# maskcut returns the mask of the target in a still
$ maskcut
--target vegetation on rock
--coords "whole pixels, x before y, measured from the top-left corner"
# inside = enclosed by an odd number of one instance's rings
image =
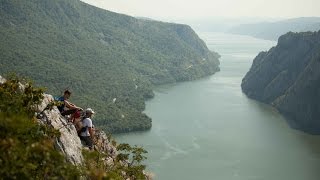
[[[145,179],[149,177],[144,174],[145,166],[141,162],[146,158],[144,154],[147,153],[142,147],[132,147],[127,144],[118,144],[113,141],[113,145],[117,147],[118,152],[111,153],[98,146],[96,147],[96,151],[88,151],[84,150],[85,160],[81,166],[76,166],[66,161],[64,156],[55,147],[55,141],[60,135],[59,130],[39,122],[35,116],[35,107],[42,101],[44,88],[35,88],[30,81],[25,81],[14,76],[10,76],[4,83],[0,84],[0,156],[0,176],[5,179],[79,179],[80,177],[90,179]],[[24,82],[23,85],[19,82]]]
[[[72,166],[72,164],[65,162],[64,157],[59,152],[54,149],[54,139],[59,135],[58,131],[46,126],[38,124],[36,119],[33,117],[35,112],[32,110],[34,106],[39,103],[42,98],[43,89],[39,88],[34,88],[30,82],[26,84],[24,91],[21,90],[20,81],[17,77],[10,78],[4,83],[0,85],[0,152],[0,164],[1,168],[0,172],[0,176],[5,179],[40,179],[44,178],[51,179],[73,179],[79,175],[80,171]]]

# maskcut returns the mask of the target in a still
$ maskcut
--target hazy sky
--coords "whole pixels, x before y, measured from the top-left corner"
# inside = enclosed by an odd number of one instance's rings
[[[133,16],[141,16],[161,19],[174,18],[186,18],[190,19],[194,18],[225,17],[278,17],[282,18],[314,16],[320,16],[320,0],[81,0],[83,1],[96,6],[116,12],[127,14]]]

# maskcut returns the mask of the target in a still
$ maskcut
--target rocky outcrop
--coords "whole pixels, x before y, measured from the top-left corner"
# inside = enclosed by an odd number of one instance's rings
[[[36,107],[38,122],[52,127],[60,132],[60,137],[55,140],[55,148],[63,153],[67,161],[75,165],[81,165],[83,161],[82,150],[83,150],[83,146],[78,136],[77,131],[73,123],[69,123],[64,117],[62,117],[59,111],[56,106],[52,106],[53,98],[50,94],[44,94],[44,98],[42,102]],[[111,164],[116,157],[117,153],[116,147],[115,147],[110,143],[108,138],[103,131],[96,130],[95,137],[95,148],[99,150],[99,152],[107,152],[111,155],[109,159],[106,159],[106,163]]]
[[[267,52],[261,52],[254,60],[252,66],[249,71],[243,79],[241,86],[244,93],[249,97],[274,106],[285,116],[292,127],[314,134],[320,134],[320,62],[320,30],[319,32],[289,33],[280,37],[277,46],[272,48]]]
[[[60,132],[60,137],[55,140],[55,147],[65,155],[66,160],[70,162],[75,165],[77,165],[81,164],[83,160],[82,151],[82,145],[80,140],[77,134],[75,127],[72,123],[67,123],[65,118],[63,118],[60,114],[59,110],[55,107],[45,109],[49,103],[53,101],[53,97],[50,95],[44,95],[44,99],[41,105],[40,104],[41,108],[37,109],[42,113],[40,116],[41,121],[39,122],[43,122],[52,127]]]
[[[59,137],[55,139],[55,148],[63,153],[67,161],[75,165],[81,165],[83,162],[83,157],[82,153],[83,147],[74,124],[67,122],[66,118],[62,116],[56,106],[53,105],[54,99],[51,95],[47,94],[43,94],[43,99],[38,105],[34,107],[37,117],[39,123],[44,125],[49,126],[59,131],[60,135]],[[107,152],[110,156],[110,158],[105,161],[110,164],[117,155],[117,151],[115,146],[110,143],[109,139],[103,131],[96,129],[95,132],[95,149],[101,152]],[[18,93],[22,93],[25,89],[25,84],[19,83]],[[0,84],[6,83],[6,79],[0,76]]]
[[[52,96],[48,94],[43,94],[41,88],[34,88],[30,82],[18,78],[12,77],[7,80],[0,76],[1,94],[4,103],[1,106],[1,117],[8,116],[2,119],[10,125],[0,127],[6,132],[12,132],[4,137],[6,146],[7,138],[13,144],[21,144],[11,148],[8,144],[3,152],[6,152],[10,149],[9,153],[5,154],[8,158],[4,161],[11,162],[7,165],[9,169],[19,163],[19,167],[25,163],[32,168],[31,172],[37,167],[42,166],[49,161],[55,164],[50,169],[60,168],[56,164],[69,167],[69,163],[74,164],[70,168],[80,167],[78,172],[73,172],[72,177],[77,177],[83,180],[86,176],[91,179],[111,178],[122,179],[152,179],[151,174],[144,171],[145,167],[140,162],[145,158],[142,154],[147,153],[141,148],[136,147],[132,148],[129,144],[117,144],[114,140],[110,141],[110,138],[101,130],[94,128],[92,138],[94,146],[92,150],[82,145],[79,137],[77,131],[82,127],[80,119],[74,119],[70,117],[63,117],[60,113],[56,106],[57,104]],[[63,165],[60,157],[54,149],[60,151],[68,163]],[[51,178],[50,174],[51,170],[46,166],[44,174]],[[12,157],[24,160],[11,163]],[[19,152],[25,152],[26,148],[29,150],[25,158],[25,154]],[[30,158],[33,159],[37,157],[37,161],[30,162]],[[91,152],[81,154],[86,150]],[[95,168],[100,168],[98,174]],[[58,162],[54,161],[57,156]],[[19,175],[21,168],[18,168]],[[62,177],[58,175],[52,177]],[[14,104],[15,100],[19,102]],[[19,142],[18,138],[22,138]],[[70,119],[74,120],[71,123]],[[117,148],[121,149],[118,152]],[[17,152],[21,154],[14,154]],[[124,152],[129,154],[122,154]],[[47,159],[43,157],[50,157]],[[38,148],[43,147],[43,149]]]

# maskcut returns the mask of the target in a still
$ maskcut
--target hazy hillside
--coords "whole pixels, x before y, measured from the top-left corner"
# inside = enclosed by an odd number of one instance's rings
[[[95,119],[96,124],[108,131],[121,132],[147,129],[151,127],[151,119],[141,112],[145,109],[144,100],[153,96],[152,85],[196,79],[214,73],[219,70],[219,55],[209,51],[205,44],[189,26],[183,25],[141,20],[131,17],[103,10],[86,4],[77,0],[31,0],[27,1],[13,0],[0,0],[0,74],[14,72],[24,76],[30,77],[35,80],[37,84],[48,87],[52,94],[58,95],[67,87],[74,92],[71,100],[81,106],[94,108],[97,112]]]
[[[249,35],[254,37],[259,38],[270,40],[277,40],[281,35],[286,33],[290,31],[295,32],[316,31],[320,30],[320,18],[314,17],[304,17],[306,18],[301,18],[291,19],[273,22],[265,22],[249,24],[245,24],[239,25],[229,29],[228,32],[236,34]]]
[[[320,108],[319,104],[320,96],[320,31],[312,33],[311,32],[299,33],[288,33],[279,38],[278,45],[267,52],[261,52],[254,60],[250,70],[243,79],[242,84],[242,90],[248,97],[267,103],[271,104],[277,108],[287,118],[289,123],[295,128],[311,133],[320,134]]]

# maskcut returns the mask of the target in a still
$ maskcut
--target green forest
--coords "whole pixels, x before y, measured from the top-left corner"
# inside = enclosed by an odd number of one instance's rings
[[[145,100],[153,97],[152,86],[168,83],[191,80],[213,74],[219,70],[219,54],[209,51],[206,45],[189,26],[177,24],[138,19],[97,8],[76,0],[0,0],[0,75],[6,76],[11,73],[34,80],[37,85],[47,87],[47,92],[59,97],[65,89],[70,89],[73,93],[70,101],[83,108],[91,107],[97,112],[93,123],[108,132],[116,133],[151,129],[151,119],[142,112],[145,108]]]

